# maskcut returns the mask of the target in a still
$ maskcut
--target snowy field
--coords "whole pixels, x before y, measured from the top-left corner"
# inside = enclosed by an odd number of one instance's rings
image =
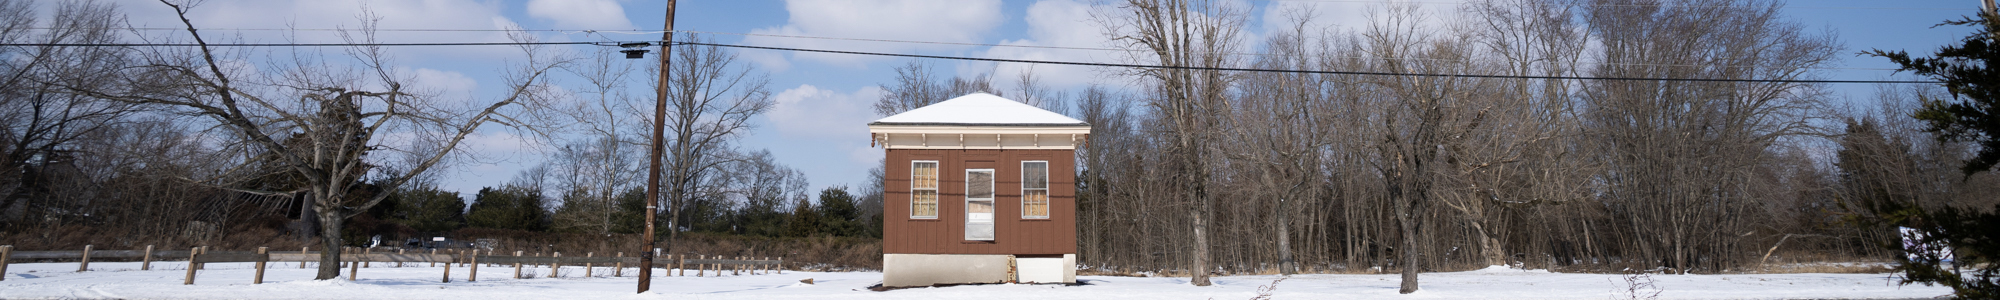
[[[873,292],[865,288],[880,282],[880,273],[866,272],[831,273],[809,272],[711,277],[655,277],[653,292],[634,295],[636,270],[626,269],[626,277],[612,278],[610,268],[597,268],[593,278],[582,278],[582,267],[564,267],[561,278],[546,278],[548,268],[532,269],[536,279],[512,279],[512,267],[481,266],[478,282],[465,282],[467,269],[455,266],[451,283],[439,283],[444,268],[420,263],[399,269],[380,263],[360,270],[360,281],[313,281],[311,269],[299,269],[297,264],[272,263],[263,285],[250,285],[254,272],[250,263],[212,263],[198,274],[196,285],[182,285],[185,262],[156,262],[152,271],[139,271],[139,264],[95,262],[89,272],[76,273],[77,263],[31,263],[10,265],[0,286],[0,299],[87,298],[168,299],[564,299],[937,299],[960,298],[1007,299],[1251,299],[1280,276],[1217,276],[1214,287],[1187,286],[1187,278],[1157,278],[1080,276],[1087,286],[1032,285],[976,285]],[[1618,275],[1553,273],[1536,270],[1515,270],[1496,267],[1478,271],[1423,274],[1421,292],[1399,296],[1396,275],[1303,275],[1288,277],[1271,290],[1271,299],[1602,299],[1629,298],[1624,278]],[[1750,275],[1652,275],[1660,299],[1913,299],[1946,296],[1949,289],[1917,285],[1896,287],[1891,274],[1754,274]],[[813,278],[816,284],[800,283],[805,278]]]

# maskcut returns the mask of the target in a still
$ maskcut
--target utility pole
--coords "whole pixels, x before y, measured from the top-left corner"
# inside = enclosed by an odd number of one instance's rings
[[[646,208],[644,240],[646,247],[639,253],[641,258],[638,282],[637,293],[647,292],[650,288],[654,259],[658,241],[655,237],[655,226],[660,198],[659,185],[661,181],[662,163],[661,157],[664,146],[664,119],[667,106],[671,42],[673,38],[676,0],[668,0],[664,22],[665,24],[661,47],[659,72],[652,136],[649,149],[649,170],[646,185]]]

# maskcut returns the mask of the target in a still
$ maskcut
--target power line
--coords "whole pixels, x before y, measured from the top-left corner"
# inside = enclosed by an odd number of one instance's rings
[[[216,43],[204,44],[182,43],[6,43],[0,45],[6,47],[195,47],[199,46],[218,47],[338,47],[361,46],[498,46],[521,45],[602,45],[606,43],[595,42],[455,42],[453,43]]]
[[[1173,66],[1040,60],[968,57],[853,51],[690,42],[673,42],[678,45],[695,45],[770,50],[916,58],[1040,64],[1153,69],[1180,69],[1214,71],[1287,73],[1337,75],[1403,76],[1462,78],[1500,78],[1523,79],[1579,80],[1658,81],[1727,82],[1784,83],[1900,83],[1931,84],[1941,83],[1934,81],[1897,80],[1833,80],[1666,78],[1622,77],[1548,76],[1379,72],[1357,71],[1332,71]],[[198,46],[221,47],[324,47],[347,46],[493,46],[516,45],[581,45],[620,46],[637,43],[656,45],[662,41],[645,41],[641,42],[502,42],[480,43],[230,43],[208,44],[168,43],[117,43],[95,44],[63,43],[9,43],[0,45],[10,47],[191,47]]]
[[[807,39],[847,41],[972,46],[1041,49],[1122,52],[1146,52],[1142,50],[1092,47],[1027,45],[905,40],[814,36],[682,30],[677,30],[673,33],[706,34]],[[632,34],[659,34],[668,32],[663,30],[647,31],[611,31],[591,29],[375,29],[379,31],[440,32],[495,32],[518,31],[578,33],[598,34],[603,33]],[[1712,67],[1753,68],[1757,66],[1713,66],[1689,64],[1608,63],[1604,62],[1584,62],[1593,65],[1679,67]],[[1332,58],[1406,60],[1465,62],[1470,60],[1456,59],[1409,57],[1347,56],[1338,56]],[[221,28],[223,29],[198,29],[223,31],[227,30],[242,31],[341,31],[345,29],[279,29],[259,28],[237,29]],[[1874,68],[1817,67],[1805,69],[1824,70],[1849,70],[1894,71],[1897,69]],[[1240,56],[1271,56],[1275,54],[1236,52],[1222,54]],[[372,46],[427,46],[431,44],[376,44]],[[183,28],[132,28],[144,30],[187,30]],[[260,46],[282,46],[270,44],[249,44]],[[600,41],[597,45],[610,45]],[[225,44],[211,44],[211,46],[222,46]],[[31,29],[53,29],[51,28],[27,28]],[[174,46],[195,46],[190,44]],[[321,45],[325,46],[342,46],[340,45]],[[11,44],[0,44],[6,46]]]
[[[1258,0],[1266,2],[1303,2],[1326,3],[1355,4],[1424,4],[1453,5],[1468,4],[1464,2],[1438,1],[1393,1],[1371,0]],[[1975,10],[1972,8],[1917,7],[1865,7],[1843,6],[1792,6],[1786,5],[1779,8],[1792,9],[1860,10]],[[1674,5],[1652,4],[1565,4],[1569,6],[1605,7],[1651,7],[1674,8],[1739,8],[1758,9],[1767,8],[1763,6],[1723,5]],[[1561,6],[1563,4],[1548,4]]]
[[[937,59],[1039,64],[1155,69],[1178,69],[1212,71],[1289,73],[1333,75],[1398,76],[1465,78],[1547,79],[1552,80],[1591,80],[1723,82],[1784,83],[1900,83],[1931,84],[1940,83],[1935,81],[1891,80],[1811,80],[1789,79],[1738,79],[1607,77],[1498,75],[1472,74],[1416,73],[1353,71],[1329,71],[1207,67],[1170,66],[1106,63],[988,58],[889,53],[798,48],[687,42],[677,42],[674,44],[807,52]]]

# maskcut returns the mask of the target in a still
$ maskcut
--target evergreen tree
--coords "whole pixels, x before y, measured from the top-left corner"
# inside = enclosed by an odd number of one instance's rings
[[[492,188],[482,188],[475,199],[466,215],[467,225],[473,227],[538,231],[548,230],[548,214],[543,205],[548,201],[539,191],[521,187],[507,186],[496,189]]]
[[[1972,26],[1976,31],[1961,40],[1961,44],[1941,47],[1933,58],[1913,57],[1902,51],[1874,50],[1864,53],[1886,58],[1900,65],[1899,71],[1909,71],[1941,82],[1953,99],[1923,99],[1922,106],[1912,115],[1928,124],[1926,130],[1946,141],[1970,142],[1977,146],[1976,154],[1960,168],[1965,175],[1990,171],[2000,160],[2000,69],[1993,68],[2000,61],[2000,16],[1989,10],[1976,17],[1944,22],[1940,25]],[[1943,245],[1956,250],[1957,267],[1943,261],[1945,253],[1906,248],[1902,243],[1891,245],[1904,273],[1903,283],[1941,284],[1953,288],[1960,299],[2000,299],[2000,228],[2000,204],[1989,210],[1944,206],[1927,207],[1891,193],[1869,193],[1877,197],[1858,197],[1852,201],[1867,213],[1855,219],[1863,225],[1885,230],[1890,226],[1909,227],[1919,234],[1903,237],[1912,240],[1912,245]],[[1976,267],[1976,276],[1964,276],[1958,266]],[[1849,153],[1843,150],[1841,158],[1845,164]],[[1843,172],[1857,172],[1843,168]]]
[[[615,210],[613,214],[613,232],[627,234],[643,232],[645,217],[645,200],[643,188],[633,188],[622,193],[617,197]]]
[[[820,233],[820,228],[824,225],[820,219],[820,214],[815,210],[813,205],[804,198],[799,198],[791,214],[785,223],[785,236],[792,237],[804,237],[813,236]]]
[[[426,186],[400,191],[390,197],[395,203],[396,212],[389,219],[420,232],[445,232],[464,227],[466,202],[455,192],[450,192]],[[389,204],[390,199],[383,202]]]
[[[846,187],[842,186],[836,186],[823,189],[819,196],[819,206],[820,220],[822,224],[820,232],[831,236],[860,236],[864,235],[859,217],[860,211],[857,206],[855,197],[847,192]]]

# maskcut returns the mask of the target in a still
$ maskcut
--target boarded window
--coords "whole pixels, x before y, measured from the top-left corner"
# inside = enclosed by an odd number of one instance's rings
[[[966,176],[966,227],[965,240],[988,241],[994,240],[994,169],[969,169]]]
[[[1022,217],[1028,219],[1048,219],[1050,209],[1048,183],[1048,169],[1046,161],[1027,161],[1022,163],[1023,176],[1022,183],[1023,188],[1022,197]]]
[[[921,219],[935,219],[938,215],[938,190],[939,182],[938,161],[913,161],[911,181],[912,185],[911,191],[912,197],[912,204],[911,217]]]

